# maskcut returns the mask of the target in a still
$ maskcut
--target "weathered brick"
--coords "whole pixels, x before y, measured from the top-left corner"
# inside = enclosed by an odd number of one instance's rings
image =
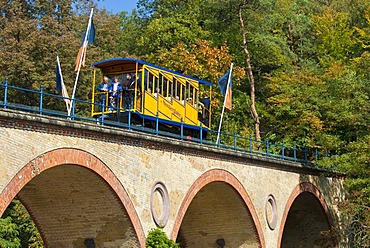
[[[2,156],[0,163],[0,190],[1,194],[0,211],[2,213],[14,197],[18,194],[33,216],[50,247],[79,247],[87,235],[91,235],[107,247],[121,247],[144,246],[145,236],[155,224],[150,215],[150,193],[155,182],[160,181],[165,184],[171,197],[170,216],[164,231],[175,240],[179,233],[190,247],[217,247],[215,239],[223,237],[229,246],[248,247],[279,247],[290,209],[301,194],[308,191],[319,203],[324,215],[327,225],[337,225],[337,217],[336,204],[343,199],[342,180],[337,174],[322,176],[324,171],[303,166],[299,164],[235,151],[225,150],[177,140],[144,134],[128,130],[105,127],[54,118],[36,116],[5,110],[0,112],[0,132]],[[277,203],[278,226],[271,231],[266,222],[264,213],[266,196],[273,195]],[[78,192],[97,192],[92,196],[78,195]],[[40,195],[40,201],[33,193],[33,186]],[[101,211],[89,207],[97,203]],[[71,180],[66,178],[60,182],[64,172]],[[212,222],[212,218],[220,218],[221,222]],[[55,187],[56,182],[62,183],[60,188]],[[206,205],[206,209],[201,209],[202,202]],[[218,200],[223,202],[214,207]],[[128,226],[127,232],[121,231]]]

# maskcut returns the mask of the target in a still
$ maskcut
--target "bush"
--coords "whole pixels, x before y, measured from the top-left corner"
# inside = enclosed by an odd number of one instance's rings
[[[169,239],[165,232],[164,232],[159,228],[155,228],[157,229],[152,229],[148,234],[146,241],[146,247],[149,248],[178,248],[181,246],[175,242]]]

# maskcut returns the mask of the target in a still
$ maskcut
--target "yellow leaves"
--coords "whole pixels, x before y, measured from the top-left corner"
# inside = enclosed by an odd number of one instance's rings
[[[279,105],[280,104],[286,104],[291,102],[291,99],[289,98],[283,98],[273,97],[269,97],[267,100],[268,103]]]
[[[232,61],[232,56],[229,52],[227,45],[225,43],[220,47],[212,47],[211,41],[203,40],[198,40],[196,43],[187,45],[184,43],[179,43],[169,51],[163,51],[159,58],[159,61],[155,61],[162,65],[183,73],[207,80],[215,83],[229,68]],[[236,86],[240,85],[240,79],[246,75],[244,69],[238,66],[234,66],[233,77],[233,85]]]
[[[325,71],[324,76],[329,80],[333,80],[346,74],[347,72],[347,71],[344,64],[342,62],[338,61],[337,62],[333,62]]]
[[[306,113],[299,118],[298,121],[301,125],[309,127],[314,130],[319,131],[321,131],[323,128],[323,121],[317,116],[313,114],[315,113],[310,112],[308,113]]]
[[[369,49],[370,47],[370,8],[369,10],[365,12],[365,18],[367,19],[368,27],[363,29],[356,27],[354,28],[359,35],[359,37],[355,39],[361,44],[362,48],[367,49]]]

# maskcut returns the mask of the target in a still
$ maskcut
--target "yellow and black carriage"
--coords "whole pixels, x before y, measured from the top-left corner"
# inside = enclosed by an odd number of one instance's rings
[[[204,138],[211,126],[211,114],[210,99],[212,87],[212,83],[189,76],[139,60],[130,58],[115,58],[98,62],[93,64],[94,72],[92,101],[94,104],[92,108],[92,116],[95,118],[103,118],[107,120],[133,124],[151,128],[157,128],[174,133],[179,133],[182,129],[185,135],[189,135],[193,137],[198,137],[201,131]],[[103,88],[101,83],[108,80]]]

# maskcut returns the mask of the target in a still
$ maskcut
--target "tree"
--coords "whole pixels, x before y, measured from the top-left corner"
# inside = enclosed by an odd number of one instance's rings
[[[370,135],[366,135],[357,141],[351,142],[343,147],[342,155],[336,156],[320,161],[321,166],[328,167],[336,166],[337,169],[347,174],[344,183],[345,189],[348,191],[346,201],[340,203],[339,207],[342,216],[341,221],[341,225],[343,230],[342,235],[343,247],[355,247],[353,248],[369,247],[370,243],[370,189],[370,172],[369,168],[370,164],[370,156],[368,152],[370,148]]]
[[[343,61],[352,57],[352,52],[354,45],[353,34],[354,30],[349,25],[348,13],[339,12],[333,9],[327,9],[323,14],[317,15],[313,17],[314,29],[319,42],[318,48],[317,50],[318,54],[318,58],[322,65],[327,66],[336,61]]]
[[[76,0],[42,1],[31,2],[19,0],[10,1],[0,0],[1,7],[0,44],[0,69],[4,75],[9,78],[10,84],[38,90],[42,84],[44,91],[55,93],[55,72],[56,56],[59,55],[65,83],[70,95],[75,82],[74,64],[82,37],[86,29],[90,8],[95,6],[95,1]],[[107,57],[117,57],[120,53],[120,20],[118,15],[110,15],[105,11],[95,11],[94,20],[97,34],[96,42],[88,48],[86,61],[87,65]],[[80,75],[77,91],[77,98],[85,100],[91,99],[91,67],[86,69]],[[36,105],[39,97],[35,94],[23,94],[14,90],[9,92],[9,99],[16,100],[21,104]],[[55,98],[45,97],[47,107],[61,110],[65,109],[64,102]],[[88,116],[90,110],[88,105],[79,105],[75,113]],[[73,10],[76,5],[77,11]]]
[[[229,69],[233,57],[230,53],[226,44],[225,44],[220,47],[213,47],[209,41],[199,40],[194,44],[189,45],[182,43],[180,43],[175,47],[168,51],[162,53],[155,62],[165,67],[212,82],[217,82],[220,77]],[[250,130],[243,125],[246,121],[244,112],[247,111],[247,105],[237,103],[244,100],[246,95],[238,90],[245,75],[245,70],[239,66],[235,66],[233,70],[233,110],[225,116],[225,120],[223,123],[223,129],[225,132],[232,133],[235,131],[240,131],[241,133],[249,136]],[[212,129],[217,130],[220,118],[221,110],[223,103],[223,96],[217,88],[219,86],[215,85],[216,90],[212,91],[211,100],[212,98]],[[242,96],[243,100],[239,100]]]
[[[248,48],[246,36],[246,32],[242,13],[243,7],[247,4],[247,0],[244,0],[239,6],[238,12],[243,40],[243,49],[246,57],[247,71],[250,87],[250,95],[251,103],[250,107],[254,121],[255,132],[255,136],[256,140],[260,140],[261,139],[260,134],[260,123],[258,114],[256,109],[255,102],[255,84],[252,67],[251,64],[250,54],[248,50]]]
[[[0,237],[10,242],[3,246],[1,238],[0,239],[0,247],[21,247],[40,248],[44,247],[43,242],[39,233],[34,223],[29,214],[25,208],[18,199],[14,199],[5,211],[0,221]]]
[[[146,241],[146,247],[149,248],[178,248],[179,246],[180,245],[176,243],[168,238],[168,236],[159,228],[155,228],[157,229],[152,229],[148,234]]]
[[[277,72],[272,76],[268,78],[269,82],[266,86],[268,90],[267,107],[269,114],[269,118],[265,122],[270,123],[268,136],[272,139],[282,140],[291,145],[295,143],[299,145],[311,147],[316,146],[325,127],[322,117],[322,113],[320,107],[325,101],[327,86],[313,70],[303,69],[290,72],[284,71]]]
[[[17,234],[19,234],[17,225],[13,223],[11,217],[7,217],[3,219],[0,219],[0,247],[4,247],[15,248],[21,247],[21,244]]]
[[[170,0],[172,1],[156,0],[151,1],[143,0],[138,2],[139,12],[145,19],[145,21],[140,22],[141,32],[140,36],[135,43],[137,47],[135,51],[137,55],[146,57],[146,59],[150,61],[163,52],[175,47],[180,41],[188,44],[193,44],[196,40],[201,39],[206,37],[206,33],[198,23],[199,17],[201,14],[199,6],[200,0]]]

